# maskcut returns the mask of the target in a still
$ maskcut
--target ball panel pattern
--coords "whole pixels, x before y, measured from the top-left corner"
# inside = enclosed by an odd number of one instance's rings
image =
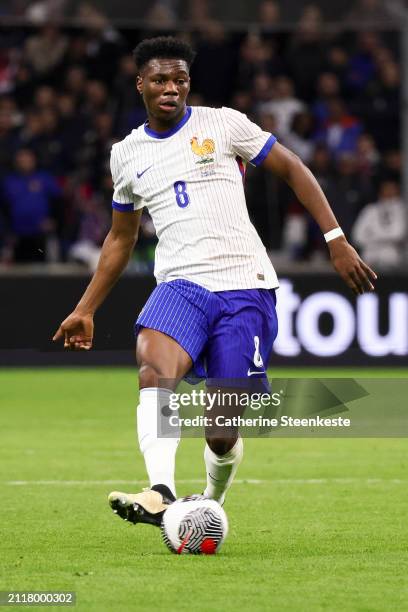
[[[194,510],[185,516],[184,520],[180,523],[179,530],[179,536],[182,542],[186,541],[184,549],[190,553],[195,554],[201,553],[201,544],[207,538],[211,538],[217,545],[222,541],[223,535],[223,529],[220,517],[210,508],[202,507]]]
[[[180,554],[213,554],[221,544],[227,534],[228,528],[228,523],[225,513],[218,503],[200,495],[193,495],[178,500],[165,512],[161,528],[163,541],[172,552]],[[202,543],[211,542],[211,547]]]

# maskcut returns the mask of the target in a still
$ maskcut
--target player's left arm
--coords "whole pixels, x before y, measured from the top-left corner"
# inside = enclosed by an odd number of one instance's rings
[[[312,172],[304,165],[300,158],[278,142],[276,142],[261,165],[266,168],[284,180],[293,190],[299,200],[316,221],[324,234],[340,226],[324,194]],[[328,241],[328,246],[332,263],[335,269],[355,294],[361,294],[367,291],[374,290],[373,282],[377,277],[374,271],[361,259],[356,251],[348,242],[347,238],[343,235]]]

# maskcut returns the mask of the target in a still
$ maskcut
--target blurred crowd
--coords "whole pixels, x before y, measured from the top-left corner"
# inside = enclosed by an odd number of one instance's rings
[[[154,28],[161,27],[179,28],[181,23],[183,30],[186,25],[200,27],[204,21],[213,18],[229,24],[230,26],[263,22],[270,26],[286,24],[295,24],[301,17],[306,6],[310,4],[310,0],[287,0],[283,2],[266,3],[261,0],[221,0],[151,0],[101,0],[93,1],[85,0],[2,0],[0,7],[0,15],[10,18],[25,18],[37,22],[47,19],[68,19],[86,22],[94,6],[104,12],[114,23],[123,25],[143,21]],[[331,0],[314,0],[313,5],[319,9],[323,18],[327,22],[364,27],[377,27],[382,28],[394,25],[400,21],[402,12],[406,7],[406,0]]]
[[[325,28],[325,15],[316,3],[303,5],[294,31],[279,30],[283,1],[261,0],[254,8],[254,23],[244,31],[228,30],[211,10],[211,2],[190,0],[187,7],[191,30],[178,34],[191,42],[198,54],[192,70],[191,105],[228,105],[245,113],[301,157],[312,170],[324,190],[345,232],[373,265],[391,269],[402,266],[406,215],[400,193],[401,173],[401,73],[399,39],[394,30],[370,29],[374,21],[392,24],[393,15],[380,0],[357,0],[343,17],[343,25],[335,30]],[[82,27],[63,27],[57,24],[58,7],[66,7],[64,1],[26,3],[22,0],[9,3],[13,10],[34,11],[36,26],[4,28],[0,46],[0,263],[41,261],[58,262],[79,261],[93,269],[110,223],[112,186],[109,163],[110,147],[145,120],[145,111],[135,89],[136,70],[131,51],[143,37],[172,32],[172,18],[181,5],[170,0],[150,3],[150,29],[116,28],[100,10],[87,3],[75,3]],[[327,258],[321,234],[287,186],[261,168],[248,168],[246,190],[250,215],[268,249],[291,261]],[[145,212],[133,266],[140,271],[151,271],[155,244],[154,226]],[[346,24],[359,20],[361,31],[351,30]]]

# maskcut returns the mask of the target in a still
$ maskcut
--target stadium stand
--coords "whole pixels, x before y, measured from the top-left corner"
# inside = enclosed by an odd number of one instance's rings
[[[395,19],[384,3],[374,0],[336,2],[336,15],[326,3],[289,3],[292,12],[281,2],[266,0],[257,3],[257,12],[248,28],[244,2],[211,3],[204,0],[116,3],[115,10],[98,1],[98,8],[89,3],[64,1],[30,3],[20,0],[2,3],[2,17],[10,20],[3,26],[0,58],[0,262],[8,267],[15,262],[47,261],[58,262],[79,261],[93,269],[109,222],[112,185],[109,168],[110,147],[146,119],[134,86],[136,69],[130,52],[143,36],[177,32],[176,24],[189,23],[180,35],[188,38],[199,52],[192,73],[191,105],[229,105],[246,113],[266,129],[276,132],[281,142],[296,152],[315,172],[347,234],[352,235],[353,224],[365,206],[377,201],[379,190],[384,181],[401,182],[400,108],[401,73],[398,38],[393,30]],[[247,174],[247,194],[250,213],[268,249],[287,261],[325,260],[326,252],[322,237],[289,190],[261,168],[250,168]],[[151,219],[145,214],[135,261],[136,270],[151,272],[155,240]],[[126,11],[135,22],[124,27]],[[326,27],[336,19],[337,28]]]

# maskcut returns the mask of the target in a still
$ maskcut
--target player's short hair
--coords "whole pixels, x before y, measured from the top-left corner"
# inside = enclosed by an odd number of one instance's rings
[[[138,70],[140,71],[151,59],[161,58],[162,59],[181,59],[185,61],[190,69],[196,55],[191,46],[187,43],[181,40],[171,36],[161,36],[144,40],[137,45],[133,52],[133,56]]]

